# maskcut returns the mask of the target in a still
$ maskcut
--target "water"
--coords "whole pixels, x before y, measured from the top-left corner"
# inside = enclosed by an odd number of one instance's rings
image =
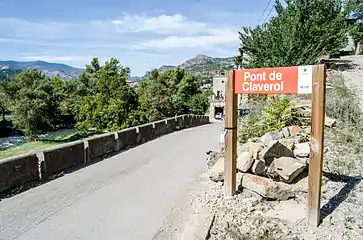
[[[60,139],[75,133],[77,131],[74,129],[62,129],[60,130],[39,135],[39,139],[44,141],[47,140],[49,141],[56,140]],[[4,150],[11,147],[18,146],[24,143],[25,143],[25,138],[22,136],[12,136],[10,137],[4,138],[0,138],[0,150]]]

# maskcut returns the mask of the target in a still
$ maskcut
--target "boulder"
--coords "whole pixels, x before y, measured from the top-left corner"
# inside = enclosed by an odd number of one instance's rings
[[[251,167],[254,161],[254,159],[252,157],[250,152],[244,152],[240,154],[239,155],[237,158],[237,169],[241,172],[247,172]]]
[[[224,179],[224,158],[222,157],[214,164],[210,170],[210,179],[215,182],[223,181]]]
[[[262,143],[248,142],[242,145],[239,145],[237,148],[237,154],[239,155],[243,153],[244,152],[250,152],[251,155],[253,159],[259,159],[260,152],[263,150],[264,146]]]
[[[284,146],[292,151],[294,150],[295,146],[295,145],[299,143],[299,139],[293,138],[288,138],[286,139],[282,139],[278,141],[280,143],[284,145]]]
[[[324,125],[330,128],[333,127],[336,122],[336,119],[335,119],[325,116],[325,118]]]
[[[272,145],[275,141],[280,139],[283,138],[282,134],[280,132],[276,131],[273,131],[269,132],[265,134],[261,137],[261,141],[264,145],[268,147]]]
[[[308,107],[304,106],[301,106],[294,108],[296,111],[297,115],[301,116],[302,117],[311,117],[311,109]]]
[[[260,160],[255,160],[251,168],[251,170],[254,174],[258,175],[262,175],[261,176],[265,174],[266,172],[266,165],[264,161]]]
[[[294,137],[299,135],[303,130],[302,128],[296,125],[288,127],[290,134],[291,137]]]
[[[245,173],[242,178],[242,187],[248,189],[257,193],[263,197],[269,199],[286,200],[290,198],[295,196],[294,192],[293,192],[291,187],[287,184],[282,182],[276,182],[271,179],[262,177],[256,175]]]
[[[284,138],[286,138],[290,137],[290,129],[288,127],[284,127],[281,131],[281,135],[282,134]]]
[[[310,144],[307,142],[303,143],[300,143],[295,145],[294,153],[296,157],[306,158],[309,157],[310,153]]]
[[[269,147],[264,149],[261,153],[261,160],[262,158],[269,167],[270,164],[274,158],[287,157],[294,157],[294,154],[291,149],[288,148],[279,142],[277,140],[273,145]]]
[[[273,178],[279,177],[282,181],[284,181],[288,183],[290,183],[304,170],[306,166],[306,162],[301,161],[297,159],[289,157],[280,157],[282,158],[274,159],[274,161],[273,161],[268,169],[267,174]]]

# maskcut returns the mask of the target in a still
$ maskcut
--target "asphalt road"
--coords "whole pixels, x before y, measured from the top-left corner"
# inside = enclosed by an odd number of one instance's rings
[[[12,239],[23,240],[56,240],[83,239],[87,240],[100,239],[114,240],[152,239],[159,229],[177,201],[184,196],[188,186],[199,175],[206,163],[205,151],[217,149],[221,127],[220,122],[173,133],[144,144],[92,165],[73,172],[17,195],[0,201],[0,239],[8,240]]]

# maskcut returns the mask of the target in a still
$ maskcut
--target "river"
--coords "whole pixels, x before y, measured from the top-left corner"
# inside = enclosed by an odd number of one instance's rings
[[[43,134],[39,135],[39,139],[44,141],[49,140],[47,141],[58,140],[65,137],[75,133],[77,131],[74,129],[61,129],[61,130],[50,132]],[[26,142],[23,136],[9,136],[11,137],[4,138],[0,138],[0,150],[4,150],[11,147],[18,146]]]

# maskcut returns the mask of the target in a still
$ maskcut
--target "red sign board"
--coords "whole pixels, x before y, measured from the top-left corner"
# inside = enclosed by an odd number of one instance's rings
[[[235,93],[240,94],[287,94],[308,93],[312,93],[312,66],[294,66],[292,67],[266,68],[260,69],[254,69],[238,70],[234,71],[234,75]]]

